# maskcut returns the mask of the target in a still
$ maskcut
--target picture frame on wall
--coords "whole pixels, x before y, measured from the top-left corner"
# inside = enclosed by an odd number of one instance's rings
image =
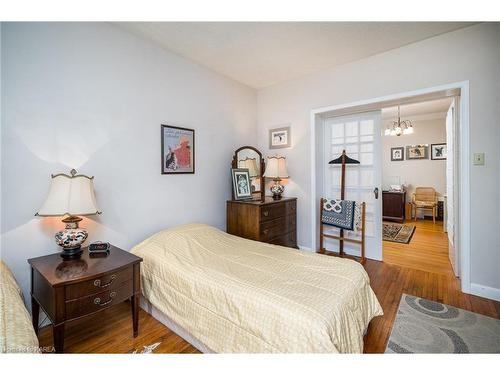
[[[291,147],[291,129],[290,125],[285,127],[275,128],[269,130],[269,148],[272,149],[286,148]]]
[[[250,176],[248,169],[240,168],[233,168],[231,171],[232,175],[233,195],[234,200],[245,200],[252,199],[252,192]]]
[[[404,161],[404,147],[393,147],[395,148],[391,148],[391,161]]]
[[[431,144],[431,160],[446,160],[447,156],[447,144],[445,143],[440,143],[438,144]]]
[[[195,130],[191,129],[161,124],[161,174],[195,174]]]
[[[411,160],[428,159],[428,146],[427,144],[423,145],[416,145],[406,146],[406,158],[407,160]]]

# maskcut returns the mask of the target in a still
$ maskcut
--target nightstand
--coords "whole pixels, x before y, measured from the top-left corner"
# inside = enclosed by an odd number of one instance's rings
[[[59,253],[27,260],[31,267],[31,296],[33,327],[38,334],[39,312],[40,306],[53,324],[53,330],[54,346],[57,353],[63,353],[65,323],[93,314],[97,314],[103,310],[131,298],[132,311],[133,331],[134,338],[138,335],[138,320],[140,292],[140,263],[143,259],[112,245],[107,256],[89,253],[88,248],[84,248],[80,259],[64,260]]]

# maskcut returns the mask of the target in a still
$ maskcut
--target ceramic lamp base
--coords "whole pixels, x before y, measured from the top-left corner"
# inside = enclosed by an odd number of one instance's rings
[[[272,194],[272,196],[274,200],[278,200],[282,198],[282,195],[284,191],[284,186],[283,186],[278,183],[282,180],[280,179],[275,179],[275,184],[270,187],[270,190]]]
[[[57,244],[62,247],[62,251],[61,256],[64,258],[70,258],[68,259],[79,257],[82,252],[81,245],[86,240],[88,236],[88,232],[83,228],[79,228],[78,224],[82,219],[79,217],[74,216],[70,216],[62,220],[65,224],[65,229],[56,233],[55,238]]]

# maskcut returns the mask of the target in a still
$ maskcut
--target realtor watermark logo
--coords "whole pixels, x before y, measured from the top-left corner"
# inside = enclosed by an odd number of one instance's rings
[[[43,353],[54,353],[55,351],[55,347],[53,346],[44,346],[40,347],[32,346],[4,346],[0,347],[0,352],[5,353],[28,353],[32,354]]]

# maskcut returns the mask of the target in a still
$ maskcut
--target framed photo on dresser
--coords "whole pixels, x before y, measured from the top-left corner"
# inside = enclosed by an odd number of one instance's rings
[[[252,199],[252,193],[251,182],[250,178],[249,169],[239,168],[234,168],[230,171],[232,171],[232,175],[233,195],[234,200],[245,200]]]
[[[161,125],[161,174],[195,174],[195,156],[194,152],[195,130],[167,125]]]

